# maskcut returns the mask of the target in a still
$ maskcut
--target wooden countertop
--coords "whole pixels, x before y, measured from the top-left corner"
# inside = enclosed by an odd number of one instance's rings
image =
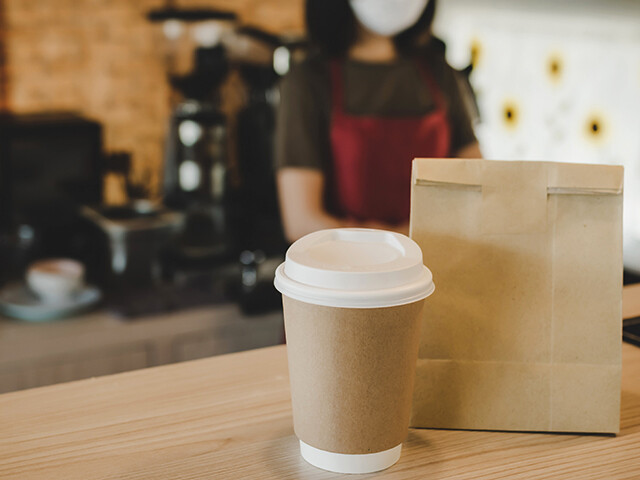
[[[0,395],[0,478],[4,480],[57,479],[137,479],[326,479],[342,477],[310,466],[299,455],[297,439],[293,435],[285,346],[263,349]],[[420,429],[410,430],[400,461],[388,471],[356,478],[424,479],[633,479],[640,474],[640,348],[623,343],[623,364],[621,430],[618,436],[550,434]],[[625,307],[625,317],[634,313]]]

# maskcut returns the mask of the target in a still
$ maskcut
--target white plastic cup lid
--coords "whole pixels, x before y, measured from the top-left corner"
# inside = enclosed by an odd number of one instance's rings
[[[414,241],[403,235],[388,231],[369,229],[346,228],[319,231],[309,234],[295,242],[287,251],[285,262],[277,268],[274,283],[277,290],[291,298],[313,304],[347,308],[376,308],[402,305],[424,299],[435,290],[430,270],[423,265],[422,251]]]

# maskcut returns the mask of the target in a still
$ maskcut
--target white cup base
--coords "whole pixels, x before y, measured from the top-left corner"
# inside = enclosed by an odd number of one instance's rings
[[[400,457],[402,444],[387,450],[380,452],[368,454],[343,454],[330,452],[318,449],[307,444],[300,440],[300,452],[305,461],[316,467],[329,471],[338,473],[359,474],[376,472],[387,468],[395,464]]]

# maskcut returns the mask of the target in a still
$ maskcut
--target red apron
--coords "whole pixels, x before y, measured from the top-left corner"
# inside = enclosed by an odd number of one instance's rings
[[[334,214],[358,220],[375,220],[393,224],[405,222],[410,218],[411,164],[414,157],[442,158],[449,156],[450,142],[450,128],[446,113],[446,106],[441,92],[429,71],[424,66],[418,65],[436,108],[425,115],[399,116],[373,116],[348,114],[344,110],[344,82],[341,63],[335,60],[331,65],[332,97],[332,108],[330,134],[333,157],[332,171],[329,177],[333,179],[328,191],[328,207]]]

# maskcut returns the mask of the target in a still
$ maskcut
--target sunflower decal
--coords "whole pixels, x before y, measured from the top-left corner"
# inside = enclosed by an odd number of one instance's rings
[[[477,68],[478,64],[481,59],[483,47],[480,41],[478,38],[473,38],[470,44],[470,62],[473,69]]]
[[[512,100],[506,100],[503,105],[502,110],[502,121],[503,125],[510,129],[514,129],[518,126],[520,115],[519,107],[516,101]]]
[[[601,113],[594,112],[587,116],[584,126],[584,132],[588,140],[595,142],[600,142],[604,140],[608,131],[606,119],[604,117]]]
[[[561,81],[563,75],[564,69],[564,61],[562,57],[559,53],[552,53],[547,60],[546,71],[548,77],[552,82],[557,83]]]

